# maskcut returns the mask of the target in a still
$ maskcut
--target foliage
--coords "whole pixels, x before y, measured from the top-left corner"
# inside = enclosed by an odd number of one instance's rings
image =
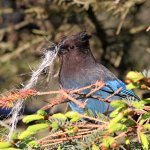
[[[127,86],[128,89],[133,89],[137,88],[146,89],[150,90],[149,87],[150,87],[150,83],[149,76],[150,78],[149,74],[149,70],[146,74],[145,70],[142,75],[142,73],[140,73],[131,71],[131,73],[130,71],[127,75],[127,80],[128,78],[127,82],[129,83]],[[144,75],[145,73],[145,77]]]
[[[120,100],[116,100],[111,102],[102,98],[101,100],[109,103],[116,109],[109,114],[95,114],[89,110],[85,111],[85,114],[80,114],[76,112],[70,111],[63,113],[57,113],[52,115],[48,114],[45,110],[53,106],[63,102],[67,98],[76,102],[75,99],[70,98],[70,93],[79,94],[83,89],[79,89],[68,91],[60,91],[60,93],[65,95],[65,97],[60,96],[60,99],[57,98],[55,102],[51,102],[44,107],[35,114],[25,116],[22,120],[24,124],[28,127],[23,131],[13,134],[10,142],[7,142],[5,138],[0,144],[0,149],[41,149],[45,149],[68,150],[72,148],[75,149],[87,149],[96,150],[103,149],[101,150],[114,149],[128,149],[139,149],[148,150],[150,147],[150,143],[149,139],[150,135],[150,98],[145,99],[141,99],[140,101],[128,99]],[[149,79],[140,73],[136,72],[129,72],[127,75],[128,80],[132,81],[135,83],[139,84],[139,81],[143,80],[143,77],[147,82]],[[96,86],[107,86],[101,82],[97,82],[95,87],[95,84],[83,88],[93,88],[88,94],[92,91],[97,91],[95,90],[100,88]],[[53,91],[47,92],[35,92],[32,96],[44,94],[53,94],[59,92]],[[150,86],[146,82],[142,82],[147,87],[146,90],[149,90]],[[81,103],[77,103],[81,107],[85,107]],[[29,96],[27,90],[26,92],[27,96]],[[42,137],[36,135],[40,135],[42,132]],[[20,91],[17,91],[18,96]],[[6,99],[4,96],[2,100]],[[138,89],[141,86],[137,86]],[[31,97],[31,92],[29,92],[29,93]],[[114,92],[114,94],[118,93]]]
[[[91,47],[98,61],[100,60],[111,69],[118,68],[120,77],[123,78],[124,73],[133,69],[141,70],[149,67],[148,61],[150,52],[149,47],[149,32],[144,32],[150,30],[149,23],[149,7],[150,1],[146,0],[47,0],[43,1],[39,0],[35,1],[29,0],[0,0],[0,55],[0,85],[2,90],[12,88],[17,84],[26,81],[26,77],[21,75],[23,72],[29,72],[28,63],[32,69],[39,60],[39,56],[42,56],[41,47],[47,49],[46,44],[53,45],[49,40],[57,42],[62,36],[77,32],[85,29],[90,33],[96,36],[91,43]],[[50,95],[54,94],[54,98],[46,105],[34,114],[26,116],[21,121],[28,127],[23,131],[15,132],[8,143],[7,138],[7,134],[10,128],[6,121],[0,121],[1,128],[0,129],[0,149],[54,149],[63,150],[78,149],[90,149],[94,150],[103,149],[103,150],[120,148],[121,149],[149,149],[150,130],[149,121],[150,116],[149,109],[150,98],[143,98],[139,101],[133,101],[129,98],[123,101],[117,100],[112,102],[108,99],[96,98],[111,104],[116,109],[109,114],[93,114],[89,109],[83,114],[79,114],[75,112],[59,113],[51,115],[46,111],[56,105],[67,102],[66,97],[70,102],[71,100],[84,109],[85,104],[79,102],[69,95],[75,94],[78,95],[83,89],[68,91],[63,90],[57,91],[41,92],[34,89],[23,90],[13,90],[7,92],[0,97],[0,108],[12,108],[18,99],[22,99],[27,101],[31,97],[35,98],[41,95]],[[150,72],[145,71],[141,73],[137,72],[129,72],[127,76],[127,89],[136,89],[150,91]],[[97,91],[97,85],[93,84],[85,88],[91,88]],[[106,86],[105,83],[100,82],[99,85]],[[115,96],[119,91],[114,91]],[[55,98],[55,94],[61,95]],[[133,118],[137,115],[138,119]],[[41,89],[44,91],[44,85]],[[41,97],[41,101],[45,101]]]
[[[149,8],[150,4],[149,0],[47,0],[43,1],[39,0],[34,1],[32,0],[1,0],[0,3],[0,65],[1,68],[0,73],[0,88],[2,91],[6,87],[10,89],[14,88],[14,86],[27,80],[27,76],[21,75],[24,72],[31,72],[30,68],[34,68],[38,62],[39,58],[42,54],[41,49],[45,49],[53,43],[48,41],[53,41],[57,42],[62,36],[77,32],[82,30],[86,30],[94,35],[94,38],[91,43],[91,46],[98,61],[102,60],[110,69],[119,68],[118,74],[122,77],[128,69],[133,70],[133,68],[139,70],[148,69],[149,53],[149,32],[145,32],[149,25]]]

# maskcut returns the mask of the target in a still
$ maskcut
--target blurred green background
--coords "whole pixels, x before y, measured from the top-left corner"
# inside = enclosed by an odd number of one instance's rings
[[[4,92],[11,89],[19,88],[23,84],[25,84],[30,77],[33,69],[38,65],[43,55],[43,51],[50,46],[52,42],[56,43],[61,37],[79,32],[84,30],[93,35],[91,42],[91,47],[96,59],[115,73],[120,79],[124,79],[126,73],[131,70],[143,71],[145,69],[149,69],[150,65],[150,32],[146,32],[146,30],[150,25],[150,0],[35,0],[0,0],[0,91]],[[47,82],[47,74],[49,73],[44,72],[43,75],[39,81],[38,86],[43,89],[45,87],[53,89],[53,88],[57,89],[58,87],[57,77]],[[52,73],[56,76],[58,73],[59,67],[59,62],[56,58],[56,62]]]

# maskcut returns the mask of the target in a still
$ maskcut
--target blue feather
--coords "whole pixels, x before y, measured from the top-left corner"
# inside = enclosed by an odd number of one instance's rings
[[[102,65],[97,63],[96,62],[90,50],[89,40],[88,35],[84,32],[75,35],[69,36],[62,40],[59,44],[61,45],[60,49],[61,53],[60,52],[61,62],[61,69],[59,75],[60,83],[63,88],[68,89],[74,89],[81,88],[88,85],[93,84],[97,81],[102,81],[108,85],[104,87],[92,95],[96,96],[95,95],[101,98],[106,98],[112,94],[120,88],[121,88],[121,91],[119,92],[114,96],[110,98],[111,101],[116,99],[119,100],[124,99],[128,97],[133,97],[138,100],[140,99],[135,95],[133,91],[129,90],[126,89],[126,85],[115,76],[115,75]],[[86,108],[91,109],[94,113],[98,112],[103,113],[105,112],[113,109],[109,104],[98,100],[93,98],[81,98],[77,100],[81,101],[86,102]],[[84,113],[84,109],[79,108],[77,105],[72,102],[69,102],[70,107],[75,111],[82,113]],[[85,94],[89,93],[89,89],[82,92]]]
[[[139,97],[136,95],[135,94],[132,90],[128,90],[126,89],[126,85],[121,81],[118,79],[116,80],[108,81],[106,82],[107,86],[106,86],[101,90],[107,91],[105,92],[113,93],[119,89],[120,87],[121,89],[121,90],[117,95],[123,98],[129,97],[133,97],[138,100],[139,100]]]

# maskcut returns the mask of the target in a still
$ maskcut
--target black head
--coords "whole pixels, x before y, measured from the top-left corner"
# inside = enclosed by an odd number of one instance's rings
[[[74,53],[79,52],[86,53],[88,51],[89,47],[89,40],[91,37],[91,35],[89,35],[85,32],[79,32],[81,33],[77,33],[77,34],[65,37],[60,41],[58,45],[59,49],[59,55],[64,55],[70,52],[76,52]]]

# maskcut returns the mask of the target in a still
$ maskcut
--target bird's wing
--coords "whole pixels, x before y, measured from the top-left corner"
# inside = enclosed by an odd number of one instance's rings
[[[126,85],[121,81],[118,79],[116,80],[108,81],[106,82],[107,86],[105,86],[102,90],[109,93],[113,93],[119,89],[120,87],[121,89],[121,91],[115,95],[121,96],[120,97],[122,98],[133,97],[138,100],[139,100],[139,98],[132,90],[128,90],[126,89]]]

